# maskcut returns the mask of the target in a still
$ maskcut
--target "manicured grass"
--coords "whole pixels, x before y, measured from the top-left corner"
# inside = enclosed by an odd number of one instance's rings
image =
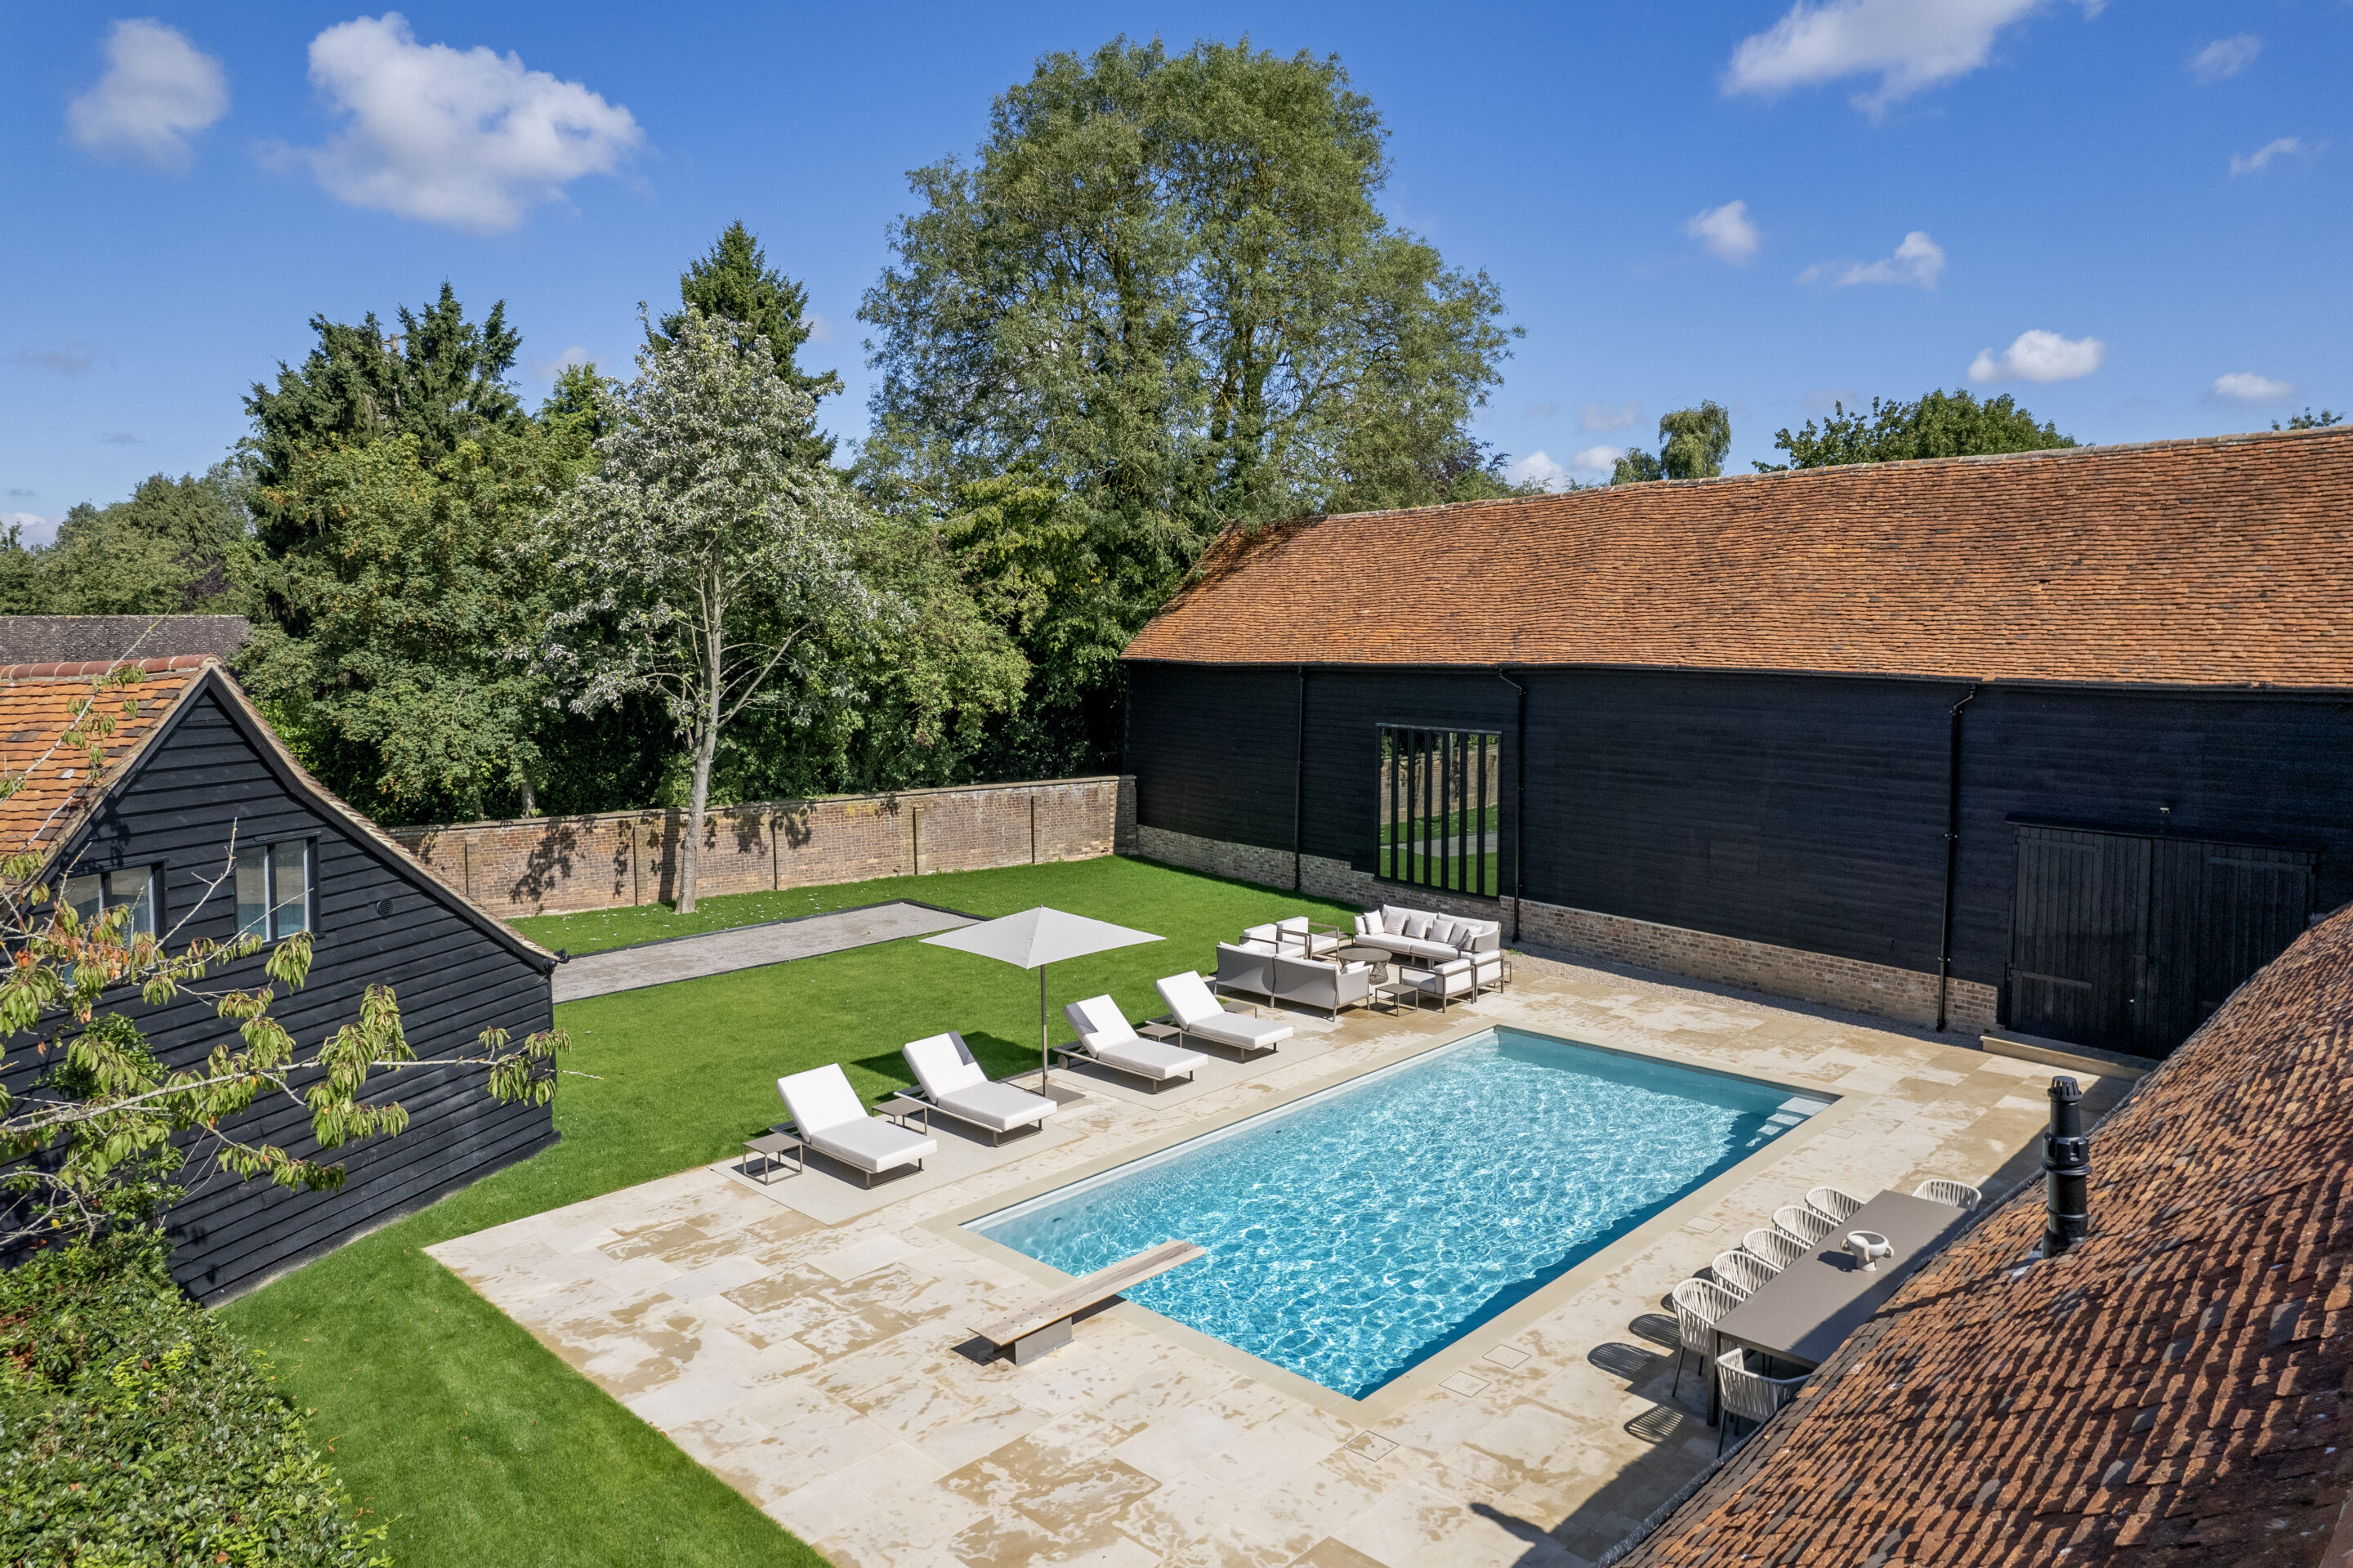
[[[965,873],[886,878],[858,883],[701,898],[692,915],[680,915],[667,903],[575,914],[524,917],[511,923],[544,947],[579,955],[667,938],[691,935],[904,898],[962,910],[944,891],[969,876],[999,877],[1032,871],[1051,872],[1050,866],[976,874]]]
[[[314,1263],[224,1310],[234,1331],[271,1358],[290,1396],[309,1407],[354,1497],[392,1520],[391,1549],[401,1564],[605,1565],[815,1564],[817,1557],[572,1370],[419,1251],[435,1242],[721,1159],[781,1116],[776,1076],[836,1060],[870,1098],[910,1082],[897,1051],[905,1041],[956,1027],[995,1075],[1037,1064],[1036,974],[908,940],[563,1005],[557,1018],[575,1042],[568,1067],[555,1107],[562,1144]],[[1043,904],[1162,934],[1166,940],[1056,966],[1049,973],[1059,1041],[1061,1002],[1108,991],[1134,1018],[1162,1011],[1151,981],[1180,969],[1211,967],[1215,941],[1282,914],[1343,915],[1341,907],[1133,860],[1103,860],[813,889],[844,907],[903,895],[991,916]],[[723,901],[744,923],[775,916],[752,897]]]

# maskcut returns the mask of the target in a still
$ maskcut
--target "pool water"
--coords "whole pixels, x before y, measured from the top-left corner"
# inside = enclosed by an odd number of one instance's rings
[[[1759,1082],[1500,1027],[973,1222],[969,1229],[1073,1276],[1088,1274],[1168,1239],[1192,1240],[1210,1255],[1124,1293],[1152,1309],[1353,1398],[1366,1395],[1829,1105]]]

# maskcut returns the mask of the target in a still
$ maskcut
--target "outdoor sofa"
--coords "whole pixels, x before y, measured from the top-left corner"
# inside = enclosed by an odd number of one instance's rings
[[[1472,991],[1501,986],[1504,976],[1500,921],[1465,918],[1390,904],[1356,916],[1353,946],[1385,949],[1404,964],[1430,972],[1460,958],[1471,961]]]
[[[1215,990],[1221,994],[1237,991],[1268,998],[1273,1001],[1315,1008],[1335,1018],[1345,1008],[1366,1004],[1371,999],[1372,974],[1369,964],[1283,955],[1256,943],[1232,944],[1219,945]]]
[[[870,1188],[876,1174],[912,1164],[920,1170],[925,1158],[938,1151],[934,1139],[867,1112],[839,1064],[829,1065],[778,1078],[776,1086],[791,1115],[790,1130],[807,1146],[859,1171]]]
[[[1275,1049],[1282,1040],[1292,1038],[1295,1032],[1292,1024],[1227,1011],[1198,972],[1188,971],[1155,981],[1155,989],[1169,1008],[1172,1020],[1185,1037],[1229,1046],[1246,1055]]]
[[[1039,1125],[1060,1108],[1055,1100],[1009,1085],[989,1081],[959,1033],[953,1031],[907,1044],[901,1053],[917,1079],[919,1092],[913,1097],[928,1102],[937,1113],[987,1130],[994,1145],[1008,1131]]]
[[[1209,1059],[1197,1053],[1142,1038],[1126,1020],[1111,996],[1103,995],[1067,1004],[1064,1012],[1077,1036],[1078,1046],[1063,1054],[1081,1056],[1110,1069],[1145,1079],[1155,1094],[1165,1083],[1187,1080]]]
[[[1348,940],[1335,927],[1314,924],[1308,916],[1299,916],[1251,927],[1244,932],[1244,944],[1261,944],[1275,951],[1322,959],[1346,945]]]

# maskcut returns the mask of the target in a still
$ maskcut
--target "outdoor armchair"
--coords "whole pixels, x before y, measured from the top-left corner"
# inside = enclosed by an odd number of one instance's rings
[[[1157,980],[1155,987],[1170,1010],[1171,1017],[1185,1037],[1229,1046],[1246,1054],[1275,1049],[1281,1041],[1293,1037],[1294,1031],[1291,1024],[1227,1012],[1197,972],[1189,971]]]
[[[953,1031],[907,1044],[901,1053],[919,1082],[919,1097],[927,1101],[938,1113],[987,1130],[994,1145],[1010,1129],[1039,1125],[1060,1108],[1055,1100],[1009,1085],[988,1081],[960,1033]]]
[[[1955,1180],[1939,1178],[1923,1180],[1915,1190],[1914,1196],[1959,1208],[1965,1212],[1974,1211],[1982,1202],[1984,1196],[1978,1188]]]
[[[1863,1205],[1864,1200],[1833,1187],[1825,1185],[1810,1190],[1805,1196],[1805,1205],[1835,1225],[1842,1224]]]
[[[1725,1436],[1734,1418],[1745,1419],[1760,1425],[1792,1401],[1807,1380],[1807,1374],[1788,1379],[1773,1379],[1749,1370],[1745,1361],[1748,1353],[1736,1346],[1716,1357],[1717,1375],[1724,1410],[1719,1427],[1719,1457],[1723,1452]]]
[[[925,1158],[938,1151],[934,1139],[867,1112],[839,1064],[829,1065],[778,1078],[777,1086],[790,1114],[793,1131],[806,1145],[859,1171],[870,1188],[875,1174],[913,1163],[920,1169]]]
[[[1335,926],[1314,922],[1306,916],[1297,916],[1250,928],[1244,933],[1246,941],[1270,943],[1282,952],[1308,957],[1323,957],[1347,944],[1345,936]]]
[[[1359,962],[1344,965],[1335,961],[1279,955],[1271,959],[1273,1001],[1315,1008],[1335,1019],[1343,1008],[1366,1005],[1371,1001],[1372,976],[1369,965]]]
[[[1219,992],[1236,991],[1272,998],[1274,994],[1273,967],[1279,951],[1272,942],[1253,939],[1239,944],[1219,943],[1215,985]]]
[[[1777,1272],[1785,1269],[1812,1250],[1800,1240],[1776,1228],[1761,1227],[1747,1232],[1742,1243],[1744,1248],[1760,1258]]]
[[[1691,1277],[1679,1283],[1671,1294],[1670,1299],[1677,1325],[1678,1340],[1675,1379],[1670,1392],[1678,1391],[1683,1353],[1689,1350],[1712,1358],[1716,1345],[1713,1325],[1739,1304],[1741,1298],[1712,1281]]]
[[[1746,1297],[1754,1294],[1780,1271],[1754,1254],[1742,1250],[1732,1250],[1718,1254],[1713,1261],[1712,1267],[1718,1279]]]
[[[1438,999],[1442,1012],[1451,1001],[1475,997],[1478,988],[1472,959],[1460,958],[1438,963],[1430,969],[1400,968],[1400,978],[1414,985],[1420,995]]]
[[[1165,1083],[1187,1079],[1209,1059],[1198,1054],[1139,1037],[1109,994],[1067,1004],[1063,1012],[1078,1037],[1077,1053],[1106,1067],[1139,1077],[1152,1084],[1155,1093]]]
[[[1822,1245],[1836,1228],[1833,1222],[1809,1208],[1793,1204],[1776,1209],[1772,1217],[1773,1227],[1810,1248]]]

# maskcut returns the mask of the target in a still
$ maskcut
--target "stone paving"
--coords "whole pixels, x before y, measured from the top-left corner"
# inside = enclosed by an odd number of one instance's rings
[[[1676,1380],[1665,1293],[1808,1187],[1826,1182],[1865,1195],[1940,1175],[2005,1185],[2030,1172],[2052,1068],[1841,1015],[1523,957],[1513,990],[1449,1013],[1297,1021],[1327,1049],[1306,1061],[1263,1060],[1176,1105],[1097,1092],[1065,1107],[1059,1123],[1080,1134],[829,1225],[719,1167],[696,1170],[438,1245],[430,1253],[586,1375],[842,1568],[906,1564],[1316,1565],[1320,1568],[1590,1564],[1707,1465],[1716,1450],[1693,1361]],[[1027,1367],[978,1359],[967,1329],[1035,1298],[1059,1275],[960,1229],[959,1221],[1496,1022],[1835,1094],[1834,1107],[1364,1401],[1348,1400],[1126,1302],[1079,1322],[1073,1343]],[[2103,1112],[2128,1084],[2084,1078],[2093,1109]]]
[[[663,939],[575,957],[557,969],[553,978],[554,1001],[559,1002],[777,963],[834,951],[947,930],[976,923],[974,917],[904,901],[892,902],[688,937]]]

